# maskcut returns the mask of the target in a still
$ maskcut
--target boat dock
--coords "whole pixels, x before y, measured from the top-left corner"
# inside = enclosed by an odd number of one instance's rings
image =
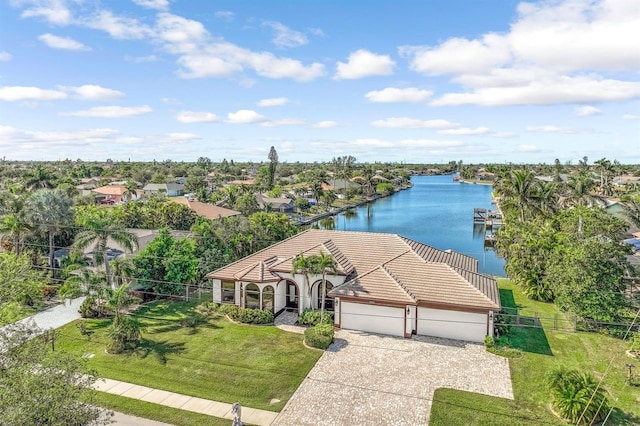
[[[484,229],[484,247],[493,247],[497,239],[497,231],[503,224],[503,220],[501,212],[499,210],[495,210],[480,208],[474,208],[474,213],[473,220],[474,226],[482,226]]]

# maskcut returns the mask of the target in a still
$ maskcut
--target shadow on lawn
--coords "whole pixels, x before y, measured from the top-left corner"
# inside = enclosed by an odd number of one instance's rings
[[[610,416],[610,420],[615,424],[628,425],[640,425],[640,418],[633,413],[625,412],[618,408],[614,407]]]
[[[179,354],[185,351],[185,342],[180,342],[174,343],[166,340],[164,341],[155,341],[147,339],[143,339],[142,343],[136,348],[135,353],[137,355],[141,358],[145,358],[152,354],[157,358],[160,363],[166,364],[168,355],[175,354]]]
[[[500,289],[500,296],[503,309],[509,312],[508,314],[503,316],[502,322],[508,331],[507,336],[509,340],[509,346],[523,351],[545,355],[553,356],[545,331],[539,318],[519,315],[515,315],[519,306],[516,304],[512,290],[504,289]]]

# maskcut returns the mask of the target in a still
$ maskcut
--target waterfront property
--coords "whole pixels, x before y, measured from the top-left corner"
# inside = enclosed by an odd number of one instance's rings
[[[477,273],[477,259],[449,250],[443,251],[395,234],[331,231],[310,229],[208,274],[213,284],[213,301],[220,303],[229,303],[248,308],[267,309],[277,313],[286,309],[300,313],[304,309],[318,309],[321,304],[321,275],[303,275],[294,269],[294,259],[301,254],[307,257],[322,253],[333,257],[337,265],[336,272],[326,275],[328,293],[325,302],[326,309],[335,311],[335,326],[347,329],[407,337],[416,334],[480,342],[493,333],[493,314],[500,309],[500,299],[495,279]]]

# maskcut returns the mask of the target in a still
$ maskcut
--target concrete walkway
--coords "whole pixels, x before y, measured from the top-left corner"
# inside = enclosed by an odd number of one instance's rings
[[[231,412],[231,404],[214,401],[166,391],[114,380],[110,379],[99,379],[94,386],[95,389],[100,391],[144,401],[221,418],[229,419],[233,419]],[[275,419],[279,413],[246,407],[242,407],[241,414],[241,418],[244,423],[262,426],[269,426]]]
[[[86,297],[81,297],[74,299],[67,299],[64,303],[35,314],[33,316],[25,318],[19,321],[19,323],[27,323],[32,322],[43,331],[54,328],[58,328],[76,320],[81,317],[78,311],[85,298]]]

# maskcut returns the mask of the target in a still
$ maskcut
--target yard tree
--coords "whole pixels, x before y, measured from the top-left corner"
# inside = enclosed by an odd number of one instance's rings
[[[277,164],[278,166],[278,155],[274,147],[275,146],[271,146],[268,156],[269,161],[268,176],[268,189],[270,189],[274,186]]]
[[[113,413],[95,407],[95,392],[91,388],[98,378],[88,369],[82,358],[62,351],[51,351],[49,345],[41,339],[33,339],[40,331],[29,325],[16,323],[0,329],[0,395],[0,424],[16,426],[47,425],[101,425],[108,424]]]
[[[116,288],[111,274],[110,263],[107,253],[109,243],[116,243],[120,245],[130,252],[137,248],[138,242],[136,235],[125,229],[124,225],[115,219],[109,210],[103,210],[94,208],[86,210],[87,214],[81,216],[77,219],[77,223],[84,229],[76,235],[74,246],[81,250],[93,245],[95,264],[104,264],[107,283],[112,289]]]
[[[0,325],[11,322],[17,318],[26,305],[32,305],[37,302],[42,298],[42,291],[45,282],[44,273],[32,266],[30,258],[27,254],[16,255],[15,253],[7,252],[0,254]]]
[[[63,191],[56,189],[52,190],[44,189],[40,189],[33,193],[29,199],[29,217],[32,225],[48,235],[49,257],[49,266],[54,269],[54,253],[55,249],[54,240],[55,236],[60,232],[63,227],[71,225],[73,219],[72,206],[72,200]]]
[[[321,323],[324,316],[324,312],[326,295],[326,276],[329,272],[335,274],[337,271],[337,264],[333,256],[325,253],[321,253],[310,257],[309,260],[311,264],[311,272],[315,274],[320,274],[322,277],[320,288],[321,292]]]

